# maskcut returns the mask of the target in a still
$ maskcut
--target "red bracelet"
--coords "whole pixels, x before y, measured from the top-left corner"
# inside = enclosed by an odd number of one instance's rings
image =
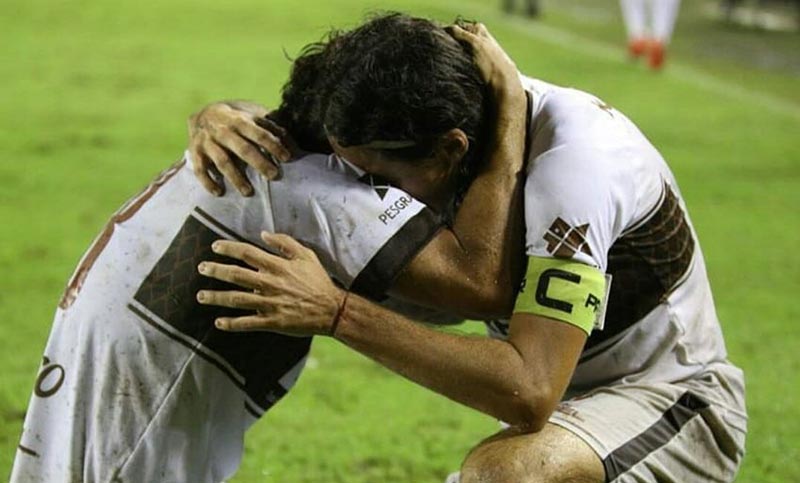
[[[334,337],[339,324],[343,314],[345,310],[347,299],[348,299],[349,291],[345,291],[345,293],[341,303],[335,316],[332,322],[330,327],[329,336]]]

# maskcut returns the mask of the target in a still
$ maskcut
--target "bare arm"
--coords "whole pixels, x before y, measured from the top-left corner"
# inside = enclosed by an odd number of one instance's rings
[[[412,260],[401,273],[391,290],[392,294],[422,305],[441,308],[465,317],[484,318],[509,316],[524,265],[522,191],[524,184],[522,165],[525,139],[525,106],[517,104],[505,104],[501,100],[489,162],[484,169],[471,184],[456,215],[452,227],[440,231]]]
[[[355,350],[374,359],[394,371],[449,398],[515,425],[526,431],[537,431],[543,427],[567,386],[586,338],[585,332],[571,325],[526,313],[513,314],[508,341],[443,333],[415,323],[354,294],[347,294],[331,282],[313,252],[286,235],[263,234],[264,241],[282,256],[272,255],[249,244],[227,241],[214,242],[214,251],[218,254],[244,261],[254,269],[205,261],[198,269],[204,275],[243,286],[249,291],[235,292],[201,291],[197,299],[202,303],[257,311],[255,315],[217,320],[217,327],[224,330],[267,330],[294,335],[331,335]]]
[[[350,295],[335,334],[338,340],[403,376],[451,399],[528,431],[537,431],[543,427],[567,387],[586,338],[581,330],[567,324],[530,314],[518,313],[512,316],[509,340],[505,341],[482,337],[472,337],[436,331],[413,322],[355,295]]]
[[[510,316],[518,284],[525,266],[524,261],[522,190],[524,186],[523,172],[526,135],[527,98],[520,82],[516,66],[482,24],[476,24],[469,32],[453,25],[451,34],[473,46],[476,63],[493,94],[497,112],[493,136],[487,150],[489,158],[485,168],[472,183],[457,213],[452,227],[439,233],[409,264],[397,280],[392,292],[402,298],[407,298],[419,304],[444,308],[465,317],[485,318]]]

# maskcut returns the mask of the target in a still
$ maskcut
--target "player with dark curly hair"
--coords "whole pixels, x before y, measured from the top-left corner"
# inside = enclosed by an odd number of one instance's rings
[[[488,322],[491,338],[476,338],[432,330],[331,283],[311,252],[287,236],[269,240],[279,256],[233,242],[219,242],[214,252],[246,262],[249,268],[216,263],[205,264],[201,272],[216,280],[235,281],[243,290],[230,293],[203,290],[197,295],[203,304],[250,309],[251,313],[239,318],[220,317],[216,326],[229,331],[260,331],[329,336],[404,376],[447,397],[509,423],[511,427],[479,444],[466,458],[462,468],[461,483],[484,482],[639,481],[680,482],[732,481],[743,456],[747,421],[742,370],[729,363],[698,239],[676,181],[662,156],[627,117],[594,95],[522,76],[527,103],[518,103],[518,117],[528,121],[524,196],[525,256],[512,261],[514,267],[526,267],[526,278],[509,319]],[[431,200],[448,191],[450,178],[433,176],[401,177],[403,163],[373,165],[370,159],[403,159],[392,151],[419,149],[414,165],[432,164],[425,133],[433,137],[434,152],[463,149],[469,140],[464,131],[438,124],[440,114],[424,115],[431,105],[434,112],[472,112],[453,95],[436,96],[418,84],[441,63],[450,64],[436,49],[418,51],[374,26],[387,22],[425,38],[428,27],[399,16],[375,19],[335,42],[330,79],[323,81],[316,118],[336,154],[373,170],[394,183]],[[451,29],[457,38],[482,46],[475,59],[488,81],[519,76],[489,33],[480,25]],[[421,254],[410,263],[427,263],[431,279],[447,280],[455,286],[474,274],[462,259],[430,259]],[[459,290],[443,290],[427,295],[432,308],[460,299]],[[484,227],[496,220],[472,218],[471,223]],[[491,141],[490,152],[513,139]],[[214,142],[231,143],[223,135]]]
[[[354,163],[336,154],[296,153],[292,162],[282,165],[280,180],[268,181],[251,168],[243,172],[222,168],[256,184],[252,197],[210,195],[196,181],[192,172],[208,156],[226,152],[212,144],[188,154],[116,213],[83,257],[61,299],[28,410],[11,478],[13,482],[45,481],[220,482],[232,476],[240,464],[245,431],[286,394],[303,368],[312,339],[271,333],[234,335],[214,328],[214,318],[244,313],[198,304],[195,294],[200,289],[236,289],[232,285],[211,281],[196,271],[202,260],[215,259],[210,244],[218,238],[245,241],[253,246],[267,247],[272,233],[288,233],[314,248],[331,276],[345,288],[381,300],[386,293],[430,307],[443,293],[449,298],[437,307],[462,316],[498,315],[511,310],[516,275],[509,260],[521,257],[521,244],[511,243],[515,227],[522,228],[517,182],[523,156],[525,120],[514,115],[526,100],[515,74],[507,86],[496,81],[485,84],[470,52],[433,23],[426,22],[414,51],[423,58],[433,55],[457,56],[457,60],[415,80],[428,95],[449,95],[448,106],[423,103],[417,109],[437,111],[435,118],[414,118],[439,136],[405,126],[400,144],[390,123],[366,120],[376,147],[369,157]],[[336,110],[319,105],[347,107],[348,99],[327,103],[310,94],[329,90],[315,82],[340,66],[330,47],[352,39],[341,33],[324,46],[309,47],[296,65],[275,119],[303,135],[300,126],[316,127],[301,138],[304,146],[330,153],[324,131]],[[482,132],[483,116],[493,116],[497,131],[486,137],[505,140],[484,160],[474,155],[472,138]],[[232,125],[236,132],[271,146],[278,157],[290,155],[275,146],[276,136],[251,121]],[[477,96],[497,99],[492,113],[486,113],[482,101],[468,109],[452,108]],[[458,214],[451,214],[450,201],[464,184],[467,171],[475,182],[462,194]],[[195,138],[215,126],[205,113],[195,118]],[[361,142],[356,129],[343,124],[335,132],[349,142]],[[367,174],[375,170],[389,174],[406,192]],[[233,147],[242,156],[264,155],[252,144]],[[421,308],[389,299],[409,313],[419,314]],[[259,115],[258,122],[281,134],[275,123]],[[486,225],[475,225],[473,219],[492,220]],[[436,314],[437,321],[454,319]],[[349,78],[345,69],[336,78]],[[438,182],[419,184],[419,178]]]

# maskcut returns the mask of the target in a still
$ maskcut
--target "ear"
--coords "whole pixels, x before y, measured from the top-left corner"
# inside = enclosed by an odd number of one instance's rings
[[[460,128],[453,128],[440,136],[435,149],[437,157],[447,160],[450,164],[456,164],[460,162],[467,152],[469,148],[469,140],[466,134]]]

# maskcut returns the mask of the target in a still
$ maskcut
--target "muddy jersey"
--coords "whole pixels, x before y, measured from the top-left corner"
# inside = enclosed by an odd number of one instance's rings
[[[311,340],[264,332],[228,333],[214,329],[213,320],[223,314],[236,315],[234,310],[198,305],[194,298],[199,289],[224,289],[232,286],[200,276],[196,268],[202,260],[225,261],[209,249],[216,239],[242,240],[261,246],[260,231],[287,233],[313,249],[333,278],[347,288],[373,297],[383,293],[400,269],[438,228],[437,218],[424,205],[398,189],[380,185],[336,156],[310,155],[283,165],[281,179],[269,182],[249,170],[248,175],[255,188],[255,197],[243,198],[232,189],[221,199],[206,193],[197,182],[186,159],[170,169],[118,211],[83,258],[60,303],[30,403],[12,475],[12,482],[166,481],[219,482],[233,475],[243,454],[243,432],[291,388],[303,366]]]
[[[525,190],[526,248],[529,274],[517,301],[517,311],[528,311],[577,325],[590,334],[567,394],[576,394],[604,384],[642,380],[675,381],[699,372],[703,368],[727,357],[700,248],[675,179],[661,155],[628,118],[603,101],[587,93],[528,78],[522,80],[531,98],[528,169]],[[502,337],[508,326],[501,321],[488,324],[492,334]]]

